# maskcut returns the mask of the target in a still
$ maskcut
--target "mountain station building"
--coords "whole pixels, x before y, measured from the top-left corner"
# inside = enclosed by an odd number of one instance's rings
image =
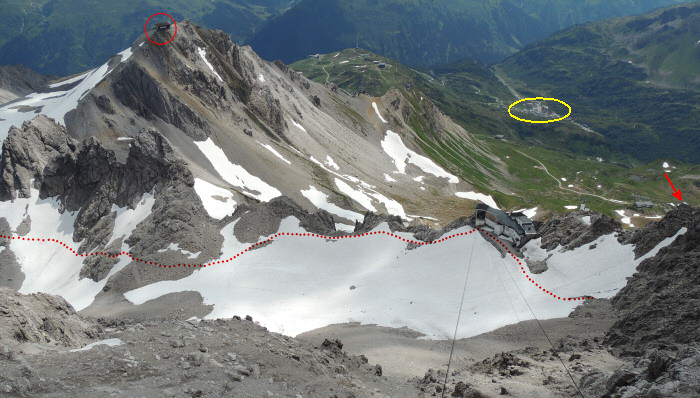
[[[485,225],[491,227],[496,235],[502,235],[511,239],[517,248],[521,247],[529,240],[535,238],[537,234],[531,219],[526,216],[521,212],[505,212],[496,208],[492,208],[484,204],[477,204],[475,211],[475,227]]]

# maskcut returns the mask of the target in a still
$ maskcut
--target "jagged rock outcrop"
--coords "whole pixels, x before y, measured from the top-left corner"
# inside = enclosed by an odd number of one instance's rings
[[[96,322],[80,317],[66,300],[59,296],[40,293],[28,295],[21,294],[0,286],[0,340],[7,344],[28,343],[48,343],[69,346],[82,345],[100,336],[102,330]]]
[[[700,214],[694,209],[694,216],[686,221],[688,231],[678,237],[669,245],[659,251],[657,255],[642,262],[627,284],[612,300],[613,306],[621,312],[621,319],[611,329],[606,341],[613,346],[629,352],[640,352],[651,347],[660,347],[683,343],[700,342],[700,330],[697,326],[700,322],[700,244]]]
[[[571,250],[589,243],[604,235],[621,230],[621,224],[613,219],[603,214],[587,211],[582,212],[573,212],[562,215],[554,215],[550,220],[537,226],[537,231],[541,238],[541,247],[549,251],[561,246],[566,250]],[[583,217],[590,217],[589,223],[583,222]]]
[[[51,119],[39,114],[33,121],[25,122],[21,128],[12,127],[2,147],[2,156],[0,160],[0,169],[2,173],[0,179],[0,200],[4,201],[13,199],[17,197],[30,197],[30,180],[43,175],[47,172],[51,175],[55,164],[65,162],[76,150],[78,143],[67,135],[64,128],[58,125]]]
[[[278,231],[281,221],[288,217],[294,217],[298,219],[301,227],[310,232],[325,235],[336,233],[334,218],[331,214],[323,210],[313,213],[308,212],[290,198],[282,196],[273,199],[269,202],[250,205],[242,204],[238,206],[230,220],[238,220],[234,228],[234,233],[237,239],[242,242],[256,242],[260,237],[271,235]]]
[[[667,213],[663,219],[657,222],[651,222],[641,229],[636,230],[621,243],[635,244],[635,257],[640,257],[648,252],[665,239],[673,236],[683,227],[688,227],[696,223],[700,217],[700,210],[686,204],[681,204],[675,209]]]
[[[22,129],[12,129],[3,146],[3,156],[0,162],[2,177],[0,184],[0,198],[11,199],[17,189],[24,198],[30,196],[30,181],[34,179],[42,198],[57,197],[60,202],[60,211],[78,211],[74,226],[74,242],[83,241],[78,251],[85,252],[99,247],[115,254],[120,252],[120,247],[105,248],[114,228],[113,206],[134,208],[145,193],[155,192],[155,204],[148,220],[128,242],[136,252],[148,252],[167,247],[170,242],[179,242],[192,252],[202,251],[206,241],[215,245],[217,240],[210,238],[215,226],[203,209],[200,199],[193,190],[194,180],[188,166],[163,136],[153,128],[143,129],[132,142],[125,164],[118,162],[113,151],[107,149],[93,136],[79,143],[67,135],[65,129],[44,115],[23,124]],[[116,261],[105,258],[86,259],[86,267],[80,275],[97,280],[107,274]],[[211,247],[212,255],[218,253],[218,248]]]
[[[370,211],[365,213],[363,222],[356,221],[354,233],[358,234],[367,233],[382,223],[386,222],[392,232],[405,232],[409,229],[403,225],[403,220],[398,216],[383,214],[376,214]]]
[[[697,326],[700,322],[700,231],[700,211],[690,206],[681,206],[657,223],[652,223],[643,229],[634,233],[626,242],[637,244],[637,256],[643,255],[665,238],[676,234],[682,226],[688,229],[686,233],[677,237],[671,244],[663,248],[654,256],[643,261],[625,287],[610,301],[621,316],[606,334],[605,343],[610,346],[615,354],[625,358],[627,362],[607,381],[608,396],[696,397],[700,390],[700,331]]]

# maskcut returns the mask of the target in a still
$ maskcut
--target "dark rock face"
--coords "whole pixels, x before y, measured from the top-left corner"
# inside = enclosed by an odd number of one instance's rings
[[[541,224],[537,227],[537,231],[542,239],[542,243],[541,247],[549,251],[561,246],[567,250],[571,250],[589,243],[604,235],[621,230],[621,224],[613,219],[600,213],[588,212],[572,212],[562,216],[556,215],[546,222]],[[590,216],[590,226],[580,219],[584,216]]]
[[[637,230],[630,236],[625,239],[622,243],[635,245],[635,254],[637,258],[647,253],[659,243],[665,239],[674,236],[680,228],[689,226],[700,218],[700,211],[686,204],[681,204],[680,206],[666,214],[664,218],[658,222],[654,222],[650,223],[641,230]]]
[[[618,397],[622,396],[639,397],[681,397],[686,398],[697,397],[700,390],[700,349],[696,346],[681,348],[673,351],[657,350],[648,351],[641,357],[628,362],[615,371],[613,375],[609,377],[605,385],[607,392],[604,396]]]
[[[38,343],[56,343],[68,346],[80,345],[100,336],[102,329],[93,321],[81,318],[67,301],[61,297],[42,293],[27,295],[20,294],[6,288],[0,287],[0,340],[21,343],[31,342]]]
[[[310,232],[325,235],[336,233],[334,219],[331,214],[323,210],[313,213],[309,213],[288,197],[281,196],[273,199],[269,202],[250,205],[242,204],[238,206],[231,218],[234,220],[239,219],[234,229],[234,233],[240,242],[255,242],[259,237],[271,235],[278,231],[281,221],[288,217],[296,217],[300,222],[300,226]]]
[[[115,76],[112,80],[112,88],[119,101],[132,110],[139,116],[152,121],[158,118],[178,128],[190,137],[196,140],[205,140],[211,133],[211,127],[207,121],[191,108],[177,97],[173,95],[147,71],[136,62],[127,62],[126,66],[115,72]],[[199,76],[194,76],[191,81],[200,81],[205,78],[203,74]]]
[[[57,164],[65,164],[75,151],[78,145],[76,141],[67,136],[63,128],[47,117],[41,115],[31,121],[24,123],[21,129],[12,126],[2,148],[2,156],[0,160],[0,201],[15,199],[15,191],[19,191],[18,197],[30,197],[30,180],[37,175],[53,174]]]
[[[700,342],[700,295],[700,214],[693,210],[693,217],[685,221],[689,230],[668,246],[660,250],[657,255],[642,262],[626,286],[612,300],[613,306],[621,312],[621,319],[611,329],[606,340],[611,345],[630,352],[640,351],[652,347],[662,347],[682,343],[691,343]]]
[[[630,396],[679,397],[696,397],[700,391],[700,292],[700,211],[689,206],[681,206],[657,223],[652,223],[626,240],[637,245],[637,256],[643,255],[665,238],[675,235],[682,226],[688,228],[687,232],[659,251],[657,255],[642,262],[627,284],[612,300],[613,307],[619,311],[620,318],[607,333],[604,343],[612,347],[613,353],[629,358],[626,364],[609,379],[606,386],[610,396],[620,396],[624,393]]]
[[[0,66],[0,89],[4,89],[12,92],[20,96],[41,89],[50,81],[58,77],[55,76],[42,75],[21,64],[18,64],[13,66],[7,65]]]
[[[171,242],[180,242],[184,248],[194,252],[201,251],[206,242],[216,245],[217,240],[209,237],[215,226],[208,217],[199,198],[193,190],[194,180],[186,164],[162,135],[153,129],[144,129],[133,141],[125,163],[118,163],[113,152],[104,148],[100,142],[91,137],[79,143],[68,136],[63,128],[43,115],[23,124],[23,129],[12,129],[3,146],[3,154],[0,163],[2,178],[0,182],[0,199],[12,199],[16,189],[27,198],[30,194],[30,180],[34,179],[42,198],[57,197],[60,201],[60,211],[79,211],[74,224],[75,229],[74,238],[76,242],[85,240],[78,251],[85,252],[99,247],[110,252],[118,253],[121,247],[105,247],[114,229],[113,205],[134,208],[145,193],[155,192],[155,204],[146,224],[136,230],[129,243],[137,252],[148,253],[167,246]],[[108,274],[115,261],[102,257],[85,259],[86,267],[80,275],[98,281]]]

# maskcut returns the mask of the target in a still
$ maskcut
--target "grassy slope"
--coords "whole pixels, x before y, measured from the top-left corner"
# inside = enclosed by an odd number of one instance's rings
[[[612,216],[615,210],[624,209],[626,205],[612,203],[587,195],[578,194],[559,189],[557,181],[538,168],[539,164],[521,153],[541,161],[555,177],[568,179],[563,186],[574,185],[571,189],[629,202],[633,201],[633,195],[643,195],[660,204],[654,211],[663,211],[665,203],[675,201],[661,168],[662,159],[648,164],[618,154],[625,164],[612,163],[615,157],[603,156],[605,162],[598,162],[597,156],[563,150],[552,141],[564,141],[563,136],[581,134],[581,128],[567,121],[549,125],[528,125],[511,119],[506,112],[507,106],[516,99],[508,88],[502,84],[489,68],[476,61],[465,61],[422,71],[410,69],[391,59],[385,58],[361,49],[350,49],[325,55],[318,59],[308,58],[293,64],[293,68],[304,72],[305,76],[322,83],[328,80],[354,95],[360,82],[370,96],[381,96],[392,86],[402,89],[408,98],[416,99],[424,95],[435,101],[440,108],[474,135],[478,143],[503,160],[508,167],[507,174],[490,169],[500,184],[510,187],[513,191],[504,193],[492,190],[496,184],[476,168],[472,159],[487,167],[491,167],[490,162],[481,158],[455,136],[448,133],[441,141],[435,141],[417,118],[410,125],[419,135],[418,143],[426,153],[452,172],[473,183],[482,191],[492,194],[498,202],[508,208],[538,207],[562,213],[565,205],[578,205],[585,197],[589,207]],[[693,181],[700,181],[700,168],[685,165],[675,160],[668,160],[674,168],[671,176],[677,188],[682,189],[684,200],[690,203],[700,203],[700,191]],[[493,134],[504,134],[508,137],[506,141],[494,140]],[[386,63],[388,67],[380,72],[374,60]],[[642,178],[639,182],[632,179],[633,175]],[[542,139],[550,145],[542,145]]]
[[[79,0],[41,0],[31,2],[12,0],[7,2],[0,2],[0,15],[4,15],[0,23],[0,64],[10,64],[21,63],[41,73],[68,75],[80,72],[103,63],[112,55],[128,47],[143,31],[147,19],[154,13],[167,13],[177,21],[188,19],[209,28],[221,29],[231,34],[234,40],[240,42],[270,18],[280,14],[292,4],[292,0],[222,0],[215,2],[204,0],[146,0],[131,2],[125,7],[126,2],[114,0],[95,1]]]

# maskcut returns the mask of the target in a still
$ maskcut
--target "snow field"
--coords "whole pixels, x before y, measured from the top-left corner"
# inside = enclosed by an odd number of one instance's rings
[[[473,336],[506,325],[533,318],[529,305],[539,320],[567,316],[580,302],[554,299],[525,278],[519,264],[510,258],[505,259],[478,233],[468,234],[471,228],[465,227],[452,232],[466,235],[407,251],[406,242],[386,235],[370,236],[331,241],[316,237],[280,236],[263,248],[248,252],[232,263],[200,270],[182,280],[158,282],[127,293],[126,298],[137,305],[173,292],[198,291],[206,304],[214,305],[214,311],[206,316],[210,319],[248,314],[271,330],[292,336],[334,323],[355,322],[392,327],[408,327],[434,339],[450,338],[454,328],[465,278],[469,269],[466,294],[458,338]],[[549,270],[542,274],[530,276],[539,284],[561,297],[577,297],[588,295],[610,298],[624,285],[642,259],[634,260],[633,246],[621,246],[611,234],[597,239],[598,250],[590,251],[587,246],[564,253],[555,251],[548,261]],[[236,241],[232,232],[233,223],[223,229],[225,258],[248,247]],[[305,233],[291,216],[282,222],[280,231]],[[526,255],[547,256],[534,240]],[[388,231],[388,225],[382,224],[372,231]],[[675,237],[662,242],[655,250],[671,242]],[[411,235],[398,233],[401,238],[411,239]]]
[[[219,175],[227,182],[236,187],[243,189],[243,193],[260,201],[266,202],[276,197],[281,196],[281,192],[250,173],[241,166],[231,163],[223,150],[214,143],[210,137],[205,141],[196,141],[194,142],[212,164]]]

